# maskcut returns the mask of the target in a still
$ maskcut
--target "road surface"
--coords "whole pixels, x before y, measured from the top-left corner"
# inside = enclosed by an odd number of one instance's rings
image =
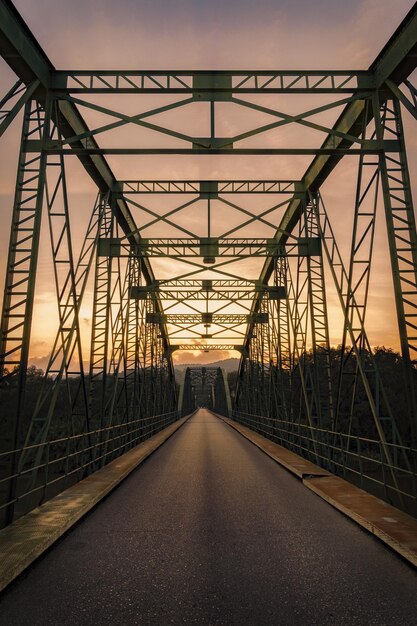
[[[0,601],[0,624],[5,626],[170,625],[195,624],[201,626],[239,625],[320,626],[417,626],[417,573],[382,544],[304,487],[302,483],[223,422],[205,410],[200,410],[117,489],[10,587]]]

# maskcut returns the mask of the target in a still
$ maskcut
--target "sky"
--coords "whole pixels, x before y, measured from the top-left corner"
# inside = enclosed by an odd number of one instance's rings
[[[118,0],[71,0],[16,0],[15,5],[57,69],[215,69],[366,69],[413,5],[410,0],[353,0],[346,2],[336,0],[307,1],[237,0],[204,2],[188,0]],[[261,160],[233,155],[229,157],[136,157],[129,159],[113,156],[108,159],[118,178],[300,178],[311,157],[266,157]],[[371,290],[368,330],[372,345],[398,346],[382,214],[377,225],[376,251]],[[322,189],[342,250],[348,250],[349,238],[345,236],[351,222],[354,195],[356,163],[352,157],[344,159]],[[56,312],[54,308],[47,245],[41,247],[30,361],[45,366]],[[17,157],[20,120],[16,120],[0,143],[0,246],[6,251]],[[82,168],[73,160],[68,165],[73,229],[79,240],[95,195],[95,190]],[[173,116],[158,117],[172,128],[198,136],[207,121],[206,111],[196,105]],[[225,105],[218,107],[218,133],[227,136],[248,128],[255,122],[253,114],[241,113]],[[315,131],[285,128],[262,139],[265,145],[316,145],[322,139]],[[119,145],[140,141],[145,145],[153,145],[150,133],[129,128],[99,139],[100,145]],[[289,112],[302,111],[320,104],[316,98],[282,96],[267,103]],[[106,100],[107,105],[133,114],[159,104],[158,98],[142,98],[140,102],[113,97]],[[177,362],[214,362],[230,353],[176,353]],[[330,291],[331,342],[336,345],[340,337],[340,321],[335,294]],[[407,137],[412,182],[417,159],[417,135],[410,132]],[[0,67],[2,94],[13,83],[14,75],[2,60]],[[91,288],[82,315],[85,337],[90,330]],[[218,228],[233,222],[233,216],[224,212],[224,207],[217,207]],[[104,118],[84,108],[82,113],[91,125],[99,125]],[[338,109],[319,121],[330,124],[338,113]],[[257,212],[268,205],[264,197],[256,205]],[[183,223],[192,224],[195,214],[190,212]],[[161,275],[169,269],[156,265]],[[406,128],[412,127],[409,118],[405,115]],[[0,279],[4,280],[4,254]],[[44,220],[43,241],[48,239]],[[256,274],[259,266],[253,263],[252,270]]]

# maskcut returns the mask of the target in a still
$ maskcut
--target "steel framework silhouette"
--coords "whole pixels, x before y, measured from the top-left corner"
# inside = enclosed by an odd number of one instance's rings
[[[0,54],[18,78],[0,101],[0,137],[18,115],[22,116],[21,139],[12,214],[1,325],[0,366],[2,393],[1,509],[5,524],[177,419],[181,413],[171,354],[176,350],[239,350],[241,358],[232,409],[233,418],[416,514],[417,424],[416,365],[417,343],[417,236],[404,136],[403,113],[417,120],[417,91],[409,79],[417,64],[417,8],[413,8],[367,71],[64,71],[55,69],[10,1],[0,0]],[[106,158],[119,155],[244,155],[258,159],[251,170],[257,172],[260,156],[313,156],[312,161],[300,179],[184,180],[117,179]],[[397,404],[368,337],[367,317],[378,205],[384,214],[402,362],[393,364],[392,377],[401,376],[403,409]],[[30,370],[30,349],[42,220],[49,231],[50,268],[59,320],[46,370],[41,376]],[[341,250],[321,188],[337,166],[354,157],[358,163],[349,256]],[[80,246],[75,237],[68,178],[70,159],[78,159],[98,190]],[[244,115],[260,116],[256,126],[231,135],[219,130],[230,107]],[[196,105],[208,131],[200,136],[174,129],[177,112],[193,117]],[[286,145],[276,131],[294,126],[321,138],[319,144]],[[320,98],[313,108],[286,112],[271,104],[276,97]],[[340,347],[331,347],[329,327],[329,288],[343,326]],[[93,291],[89,339],[82,332],[81,309],[89,291]],[[134,133],[139,130],[147,134],[140,142]],[[323,122],[323,114],[335,118],[334,123]],[[150,97],[157,99],[150,109],[145,107]],[[148,139],[155,136],[160,143],[156,146]],[[132,115],[132,100],[139,112]]]

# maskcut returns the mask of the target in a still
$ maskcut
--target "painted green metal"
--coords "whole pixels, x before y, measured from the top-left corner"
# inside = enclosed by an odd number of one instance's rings
[[[417,65],[417,6],[413,8],[368,71],[61,71],[54,68],[10,1],[0,0],[0,53],[19,79],[0,101],[0,137],[25,108],[1,324],[0,365],[6,404],[13,395],[16,405],[5,421],[8,473],[4,481],[6,500],[0,507],[7,523],[50,495],[51,476],[59,470],[68,482],[81,478],[201,403],[232,417],[335,471],[365,481],[365,487],[407,509],[417,495],[417,409],[416,386],[417,319],[417,237],[400,107],[416,118],[416,91],[408,78]],[[114,155],[312,155],[314,159],[301,179],[117,180],[104,157]],[[383,197],[408,407],[406,428],[399,419],[367,337],[366,322],[379,190]],[[28,380],[29,351],[42,212],[46,212],[59,323],[46,371],[40,382]],[[349,155],[359,159],[349,262],[344,264],[319,189],[338,163]],[[75,257],[66,166],[69,157],[79,160],[97,187],[98,194],[79,254]],[[232,405],[226,374],[219,369],[189,368],[178,397],[173,366],[173,352],[188,351],[236,350],[242,355]],[[224,101],[235,109],[269,117],[269,121],[228,137],[216,134],[218,109]],[[208,114],[207,130],[197,137],[155,122],[157,115],[172,116],[199,101]],[[326,103],[294,114],[257,103],[252,96],[266,94],[327,94]],[[324,135],[319,147],[292,147],[263,141],[267,134],[292,124]],[[111,94],[168,96],[164,104],[133,115],[107,105]],[[157,147],[105,145],[106,133],[131,126],[157,138]],[[331,278],[344,325],[340,350],[330,347],[327,290]],[[89,281],[94,284],[90,339],[85,347],[80,327],[81,310]],[[333,127],[317,123],[316,114],[343,109]],[[59,469],[50,453],[56,429],[62,431]],[[89,128],[80,113],[83,109],[107,118],[106,122]],[[358,414],[362,409],[369,434],[368,444],[358,434]],[[242,269],[249,258],[260,265],[257,278]],[[233,224],[216,225],[215,213],[233,214]],[[178,206],[161,204],[169,194],[178,196]],[[26,404],[29,383],[35,398],[34,406]],[[274,204],[265,208],[260,203],[263,195]],[[156,257],[159,281],[149,258]],[[148,201],[158,195],[160,207]]]
[[[350,93],[374,87],[374,78],[371,72],[338,70],[332,71],[234,71],[159,71],[98,71],[82,70],[80,71],[56,71],[51,80],[51,88],[59,92],[76,93],[149,93],[193,94],[194,100],[230,100],[232,93]]]
[[[124,195],[141,194],[191,194],[206,198],[210,197],[214,197],[218,198],[219,194],[292,194],[297,192],[302,193],[304,190],[300,182],[291,180],[251,180],[187,181],[163,181],[127,180],[118,182],[115,187],[114,192]]]
[[[200,366],[190,366],[186,368],[183,382],[181,384],[181,414],[185,415],[189,414],[200,407],[205,407],[217,413],[226,417],[230,416],[232,412],[230,391],[227,376],[224,370],[220,367]]]
[[[319,239],[315,237],[301,237],[294,238],[285,245],[279,244],[275,238],[222,238],[218,237],[198,238],[189,237],[189,238],[150,239],[142,237],[137,248],[137,254],[143,258],[154,257],[174,258],[217,257],[230,257],[234,258],[276,256],[299,256],[310,257],[320,255]],[[99,256],[112,258],[130,255],[131,244],[124,244],[123,238],[100,239],[98,251]]]
[[[44,110],[34,100],[29,100],[25,107],[13,211],[1,325],[0,360],[0,379],[17,378],[17,396],[13,425],[12,446],[15,450],[19,444],[19,435],[21,430],[26,397],[26,383],[33,312],[37,263],[38,255],[47,158],[42,152],[30,157],[25,148],[27,137],[35,133],[41,136],[50,134],[51,101]],[[11,504],[6,514],[6,522],[12,521],[16,494],[19,459],[15,453],[11,458],[10,473],[11,479],[8,490],[8,500]]]
[[[35,81],[27,87],[23,85],[21,80],[18,80],[17,82],[0,101],[0,137],[1,137],[27,102],[31,99],[39,86],[39,81]],[[13,107],[10,109],[5,109],[5,105]],[[16,102],[16,97],[22,94],[18,100]]]

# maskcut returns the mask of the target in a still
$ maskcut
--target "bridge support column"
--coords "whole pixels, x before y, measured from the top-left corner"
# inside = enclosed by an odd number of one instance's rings
[[[0,353],[0,386],[15,386],[15,404],[4,417],[4,437],[15,451],[22,443],[22,436],[28,363],[40,235],[46,173],[47,157],[43,149],[44,144],[50,137],[51,106],[50,99],[45,106],[31,98],[25,105],[20,145],[6,272],[3,306],[1,320]],[[10,476],[8,500],[11,503],[6,513],[7,523],[13,521],[14,511],[13,501],[16,496],[18,456],[15,452],[10,461]],[[38,152],[29,154],[26,149],[29,138],[37,138],[39,148]]]
[[[381,151],[379,160],[392,274],[401,350],[405,372],[405,391],[407,395],[410,414],[410,428],[413,447],[417,447],[417,375],[416,371],[417,359],[417,242],[416,221],[412,197],[400,103],[397,98],[385,100],[384,94],[380,93],[375,95],[373,100],[376,137],[378,141],[382,142],[387,139],[394,140],[397,147],[396,151],[388,153]]]

